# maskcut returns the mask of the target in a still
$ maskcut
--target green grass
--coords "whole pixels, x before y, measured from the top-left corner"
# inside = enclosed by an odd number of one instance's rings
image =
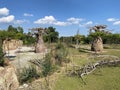
[[[71,62],[78,65],[82,65],[88,62],[87,58],[86,58],[88,55],[88,53],[80,52],[79,49],[71,48],[67,49],[69,50],[69,56],[71,60]]]
[[[105,68],[97,69],[93,72],[90,74],[83,77],[84,82],[85,80],[86,86],[84,83],[80,78],[76,77],[70,77],[63,75],[60,76],[56,83],[54,90],[120,90],[120,84],[119,86],[120,80],[120,67],[103,67]],[[77,65],[82,66],[90,62],[91,63],[93,63],[100,60],[103,60],[103,58],[98,58],[96,57],[92,58],[88,58],[95,55],[94,54],[90,52],[89,47],[88,48],[88,53],[87,50],[84,46],[79,50],[74,48],[68,48],[69,52],[69,56],[70,58],[72,63]],[[120,50],[119,48],[115,49],[111,48],[113,49],[104,49],[104,52],[99,54],[102,55],[108,55],[112,56],[111,55],[120,57]],[[109,57],[105,57],[104,60],[111,60],[111,58]]]
[[[120,49],[106,49],[104,50],[107,51],[102,54],[112,55],[120,57]]]
[[[98,69],[96,70],[92,73],[83,77],[84,82],[85,80],[86,86],[84,83],[81,79],[77,77],[73,77],[61,76],[57,82],[55,86],[54,90],[120,90],[120,84],[119,86],[120,80],[120,67],[103,67],[105,68]]]
[[[95,53],[91,53],[89,49],[88,48],[88,52],[87,53],[87,49],[83,48],[82,48],[78,50],[79,49],[69,48],[69,53],[70,51],[69,55],[70,53],[70,58],[72,62],[78,65],[82,65],[86,64],[90,62],[94,63],[94,62],[102,60],[110,60],[115,58],[108,57],[111,56],[116,56],[120,58],[120,49],[104,49],[104,51],[103,52],[98,54],[99,55],[110,55],[106,57],[102,58],[101,57],[97,57],[96,58]]]

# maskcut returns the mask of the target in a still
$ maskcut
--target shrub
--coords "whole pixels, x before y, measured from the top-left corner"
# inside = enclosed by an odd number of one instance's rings
[[[33,80],[38,78],[39,76],[37,72],[35,67],[31,66],[27,67],[23,68],[23,69],[20,74],[19,79],[19,80],[21,84],[25,82],[31,82]]]
[[[4,54],[1,46],[0,48],[0,66],[4,66]]]
[[[62,62],[69,62],[69,60],[67,58],[68,52],[66,48],[62,43],[58,43],[56,46],[56,49],[54,55],[55,53],[54,57],[55,55],[56,62],[58,65],[62,65]]]
[[[43,76],[47,77],[46,76],[51,74],[57,70],[57,66],[55,65],[54,64],[53,66],[51,53],[50,53],[46,54],[46,55],[44,59],[42,71],[43,75]]]
[[[43,66],[43,72],[42,72],[45,77],[49,74],[52,68],[51,57],[51,55],[49,54],[47,54],[44,59]]]
[[[52,55],[53,54],[49,53],[48,54],[47,53],[43,59],[38,59],[37,61],[37,59],[29,62],[31,62],[31,63],[39,67],[40,73],[37,69],[37,71],[42,78],[43,76],[46,77],[46,76],[51,74],[57,70],[57,66],[53,64],[52,59]],[[41,71],[42,71],[42,72],[41,73]]]
[[[56,49],[60,49],[65,48],[63,44],[60,42],[58,42],[57,46],[56,44]]]

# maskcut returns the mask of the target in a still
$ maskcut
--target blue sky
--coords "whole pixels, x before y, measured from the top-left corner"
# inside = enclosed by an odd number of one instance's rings
[[[40,27],[46,27],[51,26],[55,27],[58,32],[59,32],[60,36],[71,36],[75,35],[78,29],[79,29],[80,34],[88,35],[88,27],[94,26],[95,25],[104,24],[108,26],[108,29],[113,30],[114,33],[120,33],[119,29],[120,27],[120,0],[0,0],[0,29],[8,29],[6,28],[10,25],[16,26],[15,27],[19,26],[23,27],[25,32],[27,32],[29,28]]]

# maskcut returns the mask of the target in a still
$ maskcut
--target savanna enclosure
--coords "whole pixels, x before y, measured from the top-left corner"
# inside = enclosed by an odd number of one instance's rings
[[[97,25],[89,28],[89,33],[87,36],[81,35],[79,29],[76,34],[77,35],[71,36],[61,36],[60,38],[59,34],[54,27],[42,28],[35,28],[29,29],[29,33],[24,33],[22,27],[14,27],[10,25],[7,30],[0,30],[0,67],[0,74],[2,78],[0,78],[1,82],[0,83],[0,88],[4,90],[119,90],[120,88],[120,84],[119,86],[120,80],[120,34],[118,33],[113,33],[108,30],[106,25]],[[13,72],[10,75],[9,72]],[[12,78],[8,77],[12,76]]]

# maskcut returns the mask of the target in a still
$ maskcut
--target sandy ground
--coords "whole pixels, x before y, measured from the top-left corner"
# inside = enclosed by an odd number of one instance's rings
[[[5,52],[6,54],[6,56],[17,56],[17,52],[25,52],[34,51],[36,49],[33,47],[29,47],[23,46],[25,47],[21,47],[14,50],[10,50]]]
[[[19,48],[15,50],[11,50],[8,52],[7,50],[6,54],[7,52],[6,56],[10,59],[10,63],[14,65],[17,69],[22,69],[20,68],[28,67],[30,64],[29,60],[40,59],[42,59],[45,55],[45,53],[34,53],[33,50],[34,52],[34,47],[23,47]]]

